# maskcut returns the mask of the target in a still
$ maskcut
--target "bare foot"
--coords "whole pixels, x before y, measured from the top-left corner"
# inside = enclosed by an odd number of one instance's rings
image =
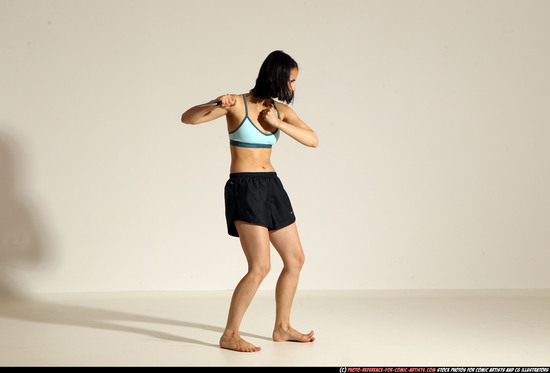
[[[257,347],[248,342],[247,342],[238,335],[228,335],[224,334],[220,339],[220,347],[226,349],[243,352],[256,352],[261,350],[261,347]]]
[[[287,330],[281,327],[277,327],[273,333],[273,340],[277,342],[287,341],[306,342],[312,342],[316,339],[313,336],[314,332],[312,331],[308,334],[302,334],[290,327]]]

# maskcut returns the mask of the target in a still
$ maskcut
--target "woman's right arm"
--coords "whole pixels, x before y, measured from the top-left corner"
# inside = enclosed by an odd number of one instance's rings
[[[232,107],[236,104],[236,100],[234,96],[229,94],[227,95],[221,96],[207,103],[195,106],[189,109],[184,113],[182,114],[181,121],[182,123],[194,125],[214,120],[228,113],[228,109]],[[215,104],[220,101],[220,104]]]

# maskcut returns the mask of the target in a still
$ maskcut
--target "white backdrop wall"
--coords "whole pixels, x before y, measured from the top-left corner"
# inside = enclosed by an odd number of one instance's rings
[[[301,65],[294,108],[320,137],[319,149],[305,148],[284,135],[273,151],[273,163],[292,198],[306,255],[300,289],[550,288],[550,73],[550,1],[387,1],[309,1],[59,0],[0,0],[0,286],[5,290],[51,292],[154,290],[231,290],[247,269],[238,240],[226,234],[223,207],[223,187],[228,176],[229,148],[224,119],[194,127],[179,124],[182,111],[225,93],[245,93],[252,87],[261,63],[270,51],[282,48]],[[273,289],[281,264],[274,251],[271,272],[261,288]]]

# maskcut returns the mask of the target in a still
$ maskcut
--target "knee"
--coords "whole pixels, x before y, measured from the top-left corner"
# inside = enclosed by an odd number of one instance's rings
[[[299,267],[300,271],[304,265],[305,261],[305,256],[302,252],[301,255],[298,256],[297,261],[297,266]]]
[[[260,280],[263,280],[268,274],[270,272],[271,266],[269,262],[268,262],[250,267],[248,273],[252,276]]]
[[[285,267],[288,269],[296,271],[300,271],[302,268],[305,262],[305,256],[302,251],[301,253],[294,255],[291,260],[287,261],[287,263],[285,263]]]

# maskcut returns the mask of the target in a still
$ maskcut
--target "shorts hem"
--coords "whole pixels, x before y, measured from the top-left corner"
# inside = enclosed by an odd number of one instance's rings
[[[228,234],[233,237],[239,237],[239,235],[235,225],[235,221],[242,221],[246,223],[264,227],[268,229],[269,232],[277,230],[282,229],[291,225],[296,222],[296,218],[295,218],[290,221],[286,223],[282,223],[275,226],[271,227],[266,224],[259,223],[251,221],[248,221],[244,219],[235,219],[231,221],[230,226],[228,226]]]

